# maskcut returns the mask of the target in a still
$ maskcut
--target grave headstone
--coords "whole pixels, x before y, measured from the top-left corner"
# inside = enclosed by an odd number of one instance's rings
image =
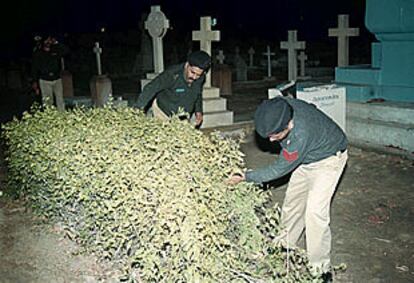
[[[233,124],[233,112],[227,110],[227,103],[226,99],[220,97],[220,89],[215,87],[211,87],[211,75],[208,71],[203,90],[203,102],[204,120],[201,128],[229,125]],[[211,41],[220,41],[220,31],[214,31],[211,29],[212,25],[212,21],[211,17],[200,17],[200,31],[192,31],[192,38],[196,41],[200,41],[200,49],[206,52],[211,56]]]
[[[239,81],[246,81],[247,79],[247,65],[243,58],[240,55],[240,50],[237,46],[236,48],[235,64],[236,72],[236,80]]]
[[[97,69],[97,73],[98,75],[102,75],[101,59],[102,49],[99,45],[99,42],[95,42],[95,47],[94,45],[93,52],[95,53],[96,59]]]
[[[152,37],[153,47],[154,72],[158,74],[164,71],[163,50],[163,42],[162,40],[166,33],[169,26],[169,21],[166,17],[165,14],[161,11],[160,6],[151,6],[151,11],[145,23],[145,27],[148,31],[151,37]]]
[[[160,6],[156,5],[157,6],[151,6],[151,11],[145,23],[145,27],[148,31],[152,39],[153,47],[153,53],[154,73],[147,73],[146,79],[141,80],[141,90],[153,79],[159,74],[164,71],[163,46],[163,39],[169,27],[169,21],[161,10]]]
[[[232,91],[232,74],[231,69],[228,65],[224,64],[224,61],[226,57],[224,54],[223,50],[219,50],[218,55],[216,55],[216,59],[218,63],[218,65],[213,66],[212,75],[212,86],[216,87],[220,89],[220,95],[230,95]]]
[[[201,17],[200,20],[200,30],[192,32],[192,37],[193,41],[200,41],[200,49],[204,51],[210,55],[210,57],[212,53],[211,50],[211,42],[214,41],[219,41],[220,39],[220,31],[214,31],[211,29],[212,25],[212,22],[211,17]],[[209,71],[206,76],[206,80],[204,86],[205,88],[211,87],[211,74]]]
[[[102,74],[102,70],[101,59],[102,48],[100,47],[98,42],[96,42],[93,51],[96,55],[97,67],[97,75],[92,77],[90,81],[90,86],[91,96],[93,103],[96,107],[102,107],[107,103],[109,98],[112,94],[112,84],[110,78],[106,75]]]
[[[265,55],[267,58],[267,77],[270,78],[272,77],[272,69],[271,60],[271,56],[275,55],[275,53],[270,51],[270,46],[267,46],[267,51],[264,53],[262,54]]]
[[[349,66],[349,37],[354,36],[359,36],[359,28],[349,28],[349,15],[338,15],[338,28],[329,29],[328,32],[329,36],[334,37],[338,37],[338,67]]]
[[[287,49],[288,51],[288,81],[292,81],[297,79],[297,50],[304,49],[305,49],[305,42],[303,41],[297,41],[297,31],[295,30],[289,30],[288,33],[288,41],[281,42],[280,45],[281,49]]]
[[[72,97],[74,96],[73,79],[71,72],[65,69],[65,63],[63,57],[62,59],[62,71],[61,75],[63,91],[63,97]]]
[[[216,58],[219,64],[224,64],[224,59],[226,58],[224,54],[223,50],[219,50],[218,55],[217,54]]]
[[[229,66],[225,64],[220,64],[213,66],[212,75],[212,86],[217,87],[220,91],[220,95],[222,95],[227,96],[232,94],[232,72],[230,66]]]
[[[371,45],[371,65],[355,65],[347,67],[339,67],[335,69],[335,82],[347,85],[347,100],[366,101],[379,98],[392,101],[414,103],[414,36],[414,18],[413,14],[414,8],[414,2],[402,0],[366,0],[365,26],[375,36],[376,40]]]
[[[67,70],[63,70],[61,74],[63,91],[63,97],[73,97],[74,95],[73,81],[73,77],[71,73]]]
[[[354,65],[335,68],[335,82],[346,87],[347,111],[347,135],[350,141],[357,141],[376,148],[393,148],[405,154],[414,152],[414,133],[413,129],[414,113],[414,42],[413,38],[414,30],[414,2],[403,0],[366,0],[365,19],[365,26],[377,40],[371,43],[371,65]]]
[[[249,57],[249,67],[254,67],[254,57],[255,51],[251,46],[248,51]]]
[[[300,66],[300,73],[299,78],[303,79],[307,78],[309,78],[305,76],[305,63],[308,58],[304,51],[301,51],[298,57],[299,62]]]

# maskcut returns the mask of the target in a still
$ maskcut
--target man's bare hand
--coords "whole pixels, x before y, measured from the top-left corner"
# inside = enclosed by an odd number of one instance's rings
[[[235,173],[233,174],[232,174],[226,182],[227,184],[232,185],[236,185],[241,182],[244,181],[245,181],[245,174],[243,173]]]
[[[203,114],[200,112],[196,112],[195,115],[195,123],[197,127],[201,125],[203,121]]]
[[[36,95],[39,95],[40,93],[40,91],[39,86],[37,82],[33,82],[32,84],[32,88]]]

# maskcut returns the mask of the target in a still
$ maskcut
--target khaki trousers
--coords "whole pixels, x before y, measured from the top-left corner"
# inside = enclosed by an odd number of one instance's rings
[[[281,225],[286,228],[277,239],[295,247],[304,229],[306,238],[306,248],[310,263],[315,272],[321,271],[326,272],[330,269],[331,265],[330,260],[331,242],[330,219],[330,203],[340,177],[346,164],[348,157],[347,150],[343,153],[339,152],[335,155],[314,163],[299,166],[293,173],[290,179],[282,208],[282,212]]]
[[[61,111],[65,110],[65,108],[63,96],[63,90],[62,79],[55,80],[53,81],[49,81],[40,79],[39,81],[39,85],[41,92],[43,104],[48,105],[53,105],[54,103],[54,97],[55,99],[57,109]]]
[[[152,104],[152,113],[153,117],[154,117],[163,121],[167,121],[171,119],[171,117],[170,117],[163,112],[159,107],[157,103],[157,99],[154,99],[153,103]],[[190,119],[188,119],[188,122],[190,122]]]
[[[152,109],[154,117],[155,117],[163,121],[167,121],[171,118],[163,112],[159,107],[157,103],[157,99],[154,99],[153,103],[152,104]]]

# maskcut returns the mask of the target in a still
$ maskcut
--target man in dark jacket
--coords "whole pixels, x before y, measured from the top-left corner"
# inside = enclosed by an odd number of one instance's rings
[[[163,72],[145,86],[138,98],[137,108],[145,109],[151,101],[154,116],[161,119],[169,119],[172,115],[177,114],[182,110],[190,115],[195,113],[196,126],[200,126],[203,120],[202,95],[202,87],[205,80],[205,74],[209,69],[211,62],[210,56],[205,51],[195,51],[189,55],[186,63],[173,66]]]
[[[281,153],[277,160],[272,164],[266,167],[246,172],[245,174],[231,176],[229,182],[235,184],[244,181],[261,184],[281,177],[293,171],[288,186],[282,208],[281,224],[285,229],[278,239],[291,246],[296,245],[304,229],[306,234],[306,246],[310,262],[316,272],[322,272],[329,283],[331,265],[330,260],[331,241],[330,220],[330,205],[332,197],[347,160],[347,139],[344,133],[336,123],[313,105],[301,100],[279,97],[264,101],[257,109],[255,115],[255,125],[257,133],[263,138],[267,138],[272,142],[276,141],[280,143]]]
[[[63,94],[63,89],[61,76],[62,68],[62,59],[68,52],[67,48],[63,45],[58,43],[54,37],[48,36],[44,41],[40,41],[38,48],[36,48],[33,54],[32,65],[32,80],[33,78],[32,87],[37,95],[41,93],[43,104],[53,105],[55,100],[57,108],[61,111],[65,109]]]

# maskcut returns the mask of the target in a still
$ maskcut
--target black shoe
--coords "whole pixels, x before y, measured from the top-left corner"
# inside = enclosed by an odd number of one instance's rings
[[[332,283],[333,281],[332,273],[330,272],[325,272],[327,273],[323,273],[322,276],[323,283]]]

